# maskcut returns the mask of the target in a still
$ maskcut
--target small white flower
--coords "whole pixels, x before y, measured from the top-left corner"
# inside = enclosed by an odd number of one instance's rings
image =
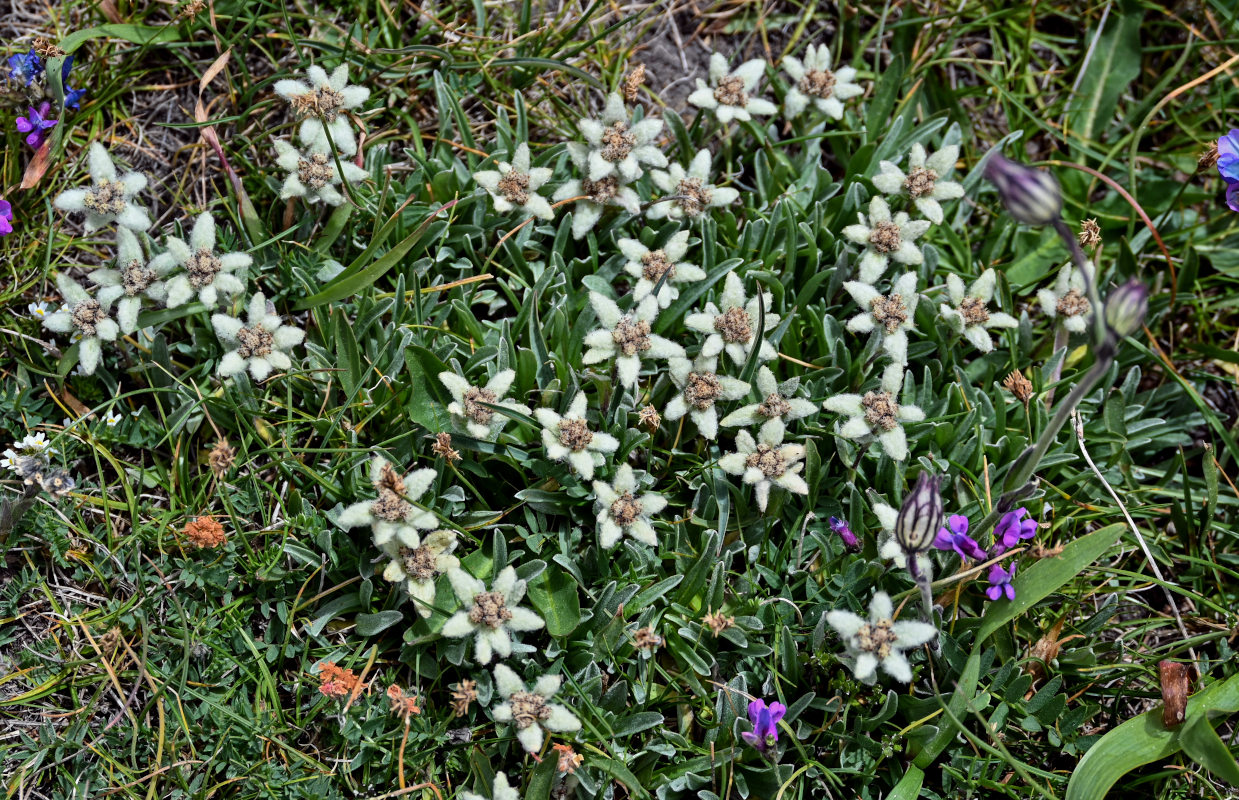
[[[452,554],[458,544],[457,533],[447,530],[436,530],[421,540],[416,531],[406,531],[402,540],[418,542],[410,545],[394,539],[387,542],[382,548],[391,559],[383,571],[383,578],[389,582],[400,583],[414,601],[418,613],[424,618],[430,617],[436,592],[435,583],[437,577],[459,567],[459,559]]]
[[[8,469],[11,471],[17,471],[19,461],[22,456],[13,449],[10,448],[3,451],[3,457],[0,457],[0,468]]]
[[[898,569],[907,569],[907,555],[895,537],[894,530],[898,517],[898,510],[884,503],[874,503],[873,509],[881,527],[881,531],[877,544],[880,558],[891,561]],[[921,574],[929,574],[932,565],[927,552],[922,552],[915,555],[917,565],[921,568]]]
[[[108,427],[114,427],[121,422],[123,418],[121,414],[114,410],[110,410],[106,415],[104,419]]]
[[[711,156],[708,150],[702,149],[694,156],[687,170],[678,163],[671,163],[666,171],[656,170],[651,171],[651,180],[661,191],[674,196],[651,204],[646,212],[647,219],[668,218],[674,220],[698,218],[710,208],[731,205],[739,196],[739,190],[726,187],[717,187],[710,183]]]
[[[593,487],[598,509],[598,525],[600,545],[604,549],[611,549],[624,534],[651,547],[657,546],[656,535],[650,517],[666,508],[667,501],[660,493],[648,492],[639,495],[635,494],[639,487],[633,469],[625,463],[618,466],[613,482],[594,481]]]
[[[209,308],[215,307],[221,293],[231,297],[244,290],[244,282],[233,273],[252,264],[251,255],[238,252],[216,254],[216,225],[210,214],[205,212],[198,216],[191,231],[188,243],[178,237],[167,236],[165,240],[166,251],[151,260],[149,267],[160,274],[170,273],[175,266],[185,270],[170,278],[166,285],[166,304],[168,308],[175,308],[189,301],[196,295],[199,301]]]
[[[717,400],[741,400],[749,394],[751,385],[741,380],[716,374],[717,362],[715,358],[699,357],[695,362],[682,358],[671,359],[669,363],[669,374],[673,382],[681,391],[672,397],[664,411],[664,417],[669,421],[675,421],[688,414],[704,438],[711,440],[717,438],[718,424]]]
[[[514,567],[508,565],[495,578],[491,590],[487,591],[483,582],[460,569],[451,570],[446,574],[463,607],[444,623],[441,634],[449,638],[459,638],[475,635],[475,660],[482,665],[488,664],[496,653],[501,659],[510,656],[512,651],[511,633],[538,630],[544,626],[544,622],[534,611],[515,605],[524,597],[527,582],[517,579]]]
[[[759,346],[758,360],[767,361],[777,357],[777,350],[764,338],[764,334],[777,326],[780,317],[771,313],[772,293],[759,291],[750,299],[746,299],[743,281],[735,272],[726,274],[724,289],[719,298],[721,309],[708,301],[703,312],[691,313],[685,317],[684,324],[687,328],[706,335],[699,355],[710,359],[725,351],[735,364],[743,366],[755,346]],[[763,331],[756,331],[759,320],[759,301],[765,308]]]
[[[371,481],[378,494],[377,499],[358,502],[344,509],[338,517],[338,524],[345,529],[367,525],[372,528],[375,545],[388,551],[389,543],[416,549],[422,544],[418,530],[430,530],[438,526],[434,513],[412,505],[426,493],[437,477],[437,471],[429,468],[414,471],[403,477],[397,474],[391,463],[378,455],[371,460]]]
[[[738,431],[735,439],[736,451],[722,456],[718,462],[719,467],[729,474],[741,476],[744,483],[753,485],[759,509],[765,512],[771,487],[776,486],[795,494],[808,494],[808,485],[800,473],[804,469],[805,446],[798,444],[783,444],[783,434],[781,430],[762,428],[756,441],[747,430]]]
[[[998,312],[991,313],[987,307],[994,295],[996,279],[995,271],[991,268],[985,270],[966,291],[962,279],[954,274],[947,275],[947,287],[951,304],[941,304],[939,308],[941,318],[955,332],[961,334],[981,352],[986,353],[992,351],[994,345],[988,329],[1018,327],[1018,321],[1009,314]]]
[[[129,229],[121,227],[117,231],[118,249],[114,268],[98,268],[89,273],[87,278],[99,287],[98,296],[100,302],[110,306],[115,301],[117,320],[122,333],[131,334],[137,330],[137,321],[144,297],[161,304],[167,297],[167,285],[162,279],[173,265],[166,261],[160,264],[159,271],[147,263],[138,239]]]
[[[959,151],[958,145],[948,145],[929,157],[923,145],[916,143],[911,148],[907,173],[889,161],[880,161],[880,173],[872,179],[874,186],[885,195],[892,196],[906,195],[926,218],[936,224],[942,224],[944,217],[941,202],[962,197],[964,193],[962,185],[947,178],[954,169]]]
[[[1061,316],[1063,328],[1074,333],[1082,333],[1087,329],[1091,311],[1091,304],[1087,297],[1085,275],[1068,261],[1059,271],[1053,289],[1043,289],[1038,292],[1038,298],[1045,314],[1052,318]],[[1090,276],[1095,273],[1095,268],[1090,264],[1089,268]]]
[[[37,302],[28,304],[28,311],[31,316],[36,319],[44,319],[50,312],[50,305],[46,302]]]
[[[222,357],[217,371],[223,377],[230,377],[248,369],[255,381],[262,381],[275,369],[285,371],[291,368],[292,361],[287,351],[301,343],[306,335],[302,329],[283,324],[281,318],[268,304],[261,291],[250,299],[247,310],[247,322],[243,324],[240,320],[225,314],[213,314],[211,320],[220,341],[233,348]]]
[[[492,715],[497,722],[510,723],[516,727],[518,740],[527,752],[536,753],[541,749],[544,739],[544,731],[563,733],[575,732],[581,729],[581,722],[567,707],[547,702],[560,690],[562,679],[557,675],[544,675],[536,680],[531,690],[527,689],[524,683],[516,673],[505,665],[500,664],[495,667],[495,688],[505,701],[493,708]]]
[[[615,175],[623,182],[632,182],[642,175],[642,164],[660,168],[667,166],[667,158],[654,143],[663,128],[663,120],[651,117],[634,122],[619,93],[610,93],[604,111],[599,119],[581,119],[579,129],[587,144],[572,142],[567,143],[568,154],[590,181],[596,182]]]
[[[787,119],[795,119],[810,103],[832,120],[840,120],[844,113],[843,101],[863,94],[864,90],[854,82],[857,73],[853,67],[843,67],[831,72],[831,55],[827,45],[808,46],[803,61],[791,56],[784,56],[782,63],[783,69],[790,79],[791,86],[785,98],[784,112]]]
[[[755,59],[743,63],[733,71],[728,72],[729,63],[726,57],[717,52],[711,54],[708,69],[709,85],[700,78],[696,79],[697,89],[688,96],[688,102],[701,108],[712,111],[720,123],[727,124],[733,120],[746,121],[751,120],[754,114],[763,115],[774,114],[778,108],[767,100],[750,96],[763,76],[767,63],[762,59]]]
[[[491,196],[496,213],[505,213],[515,208],[540,219],[549,220],[554,219],[554,212],[549,202],[535,191],[551,180],[553,170],[545,167],[531,168],[529,149],[527,143],[519,143],[514,150],[511,163],[503,161],[498,162],[496,170],[485,170],[473,173],[472,177]]]
[[[682,358],[685,354],[683,347],[660,336],[650,333],[651,325],[659,310],[654,304],[639,304],[634,312],[623,313],[613,300],[597,292],[590,292],[590,302],[602,327],[589,332],[583,339],[587,349],[581,360],[586,366],[614,358],[620,384],[628,388],[635,388],[643,359],[657,359]]]
[[[345,202],[345,195],[337,188],[343,181],[352,184],[365,180],[368,176],[366,170],[345,159],[340,159],[339,170],[325,142],[317,142],[300,150],[284,140],[275,140],[276,164],[289,173],[281,188],[280,198],[303,197],[311,204],[321,200],[327,205],[338,206]]]
[[[274,91],[290,103],[296,115],[303,118],[299,133],[301,141],[307,145],[320,144],[324,149],[330,146],[327,141],[327,133],[340,156],[352,156],[358,151],[354,133],[345,112],[359,106],[369,98],[370,90],[364,87],[348,85],[348,67],[342,64],[329,75],[319,66],[310,66],[306,72],[306,80],[285,79],[275,82]]]
[[[898,398],[904,377],[903,366],[893,362],[884,369],[879,391],[868,391],[865,395],[853,394],[843,394],[826,399],[823,405],[826,410],[846,415],[850,418],[839,428],[838,435],[849,439],[862,440],[874,435],[881,444],[886,454],[896,461],[906,460],[908,453],[906,435],[901,423],[922,421],[925,417],[924,412],[916,406],[898,404]]]
[[[134,197],[147,186],[146,176],[136,172],[131,172],[119,175],[109,154],[102,144],[96,142],[90,146],[88,158],[89,170],[93,185],[90,189],[73,189],[62,192],[54,200],[54,206],[66,212],[84,211],[86,216],[84,228],[87,233],[114,221],[120,226],[137,231],[145,231],[151,226],[151,222],[146,210],[134,203]]]
[[[932,640],[938,633],[933,625],[917,621],[892,621],[893,606],[888,594],[877,591],[871,601],[868,621],[849,611],[833,610],[827,613],[827,621],[843,639],[847,654],[846,663],[850,662],[856,679],[868,684],[874,683],[878,666],[898,681],[908,684],[912,679],[911,665],[901,651],[918,647]]]
[[[613,453],[618,449],[619,441],[607,433],[591,431],[586,420],[587,399],[584,393],[577,393],[563,416],[548,408],[534,409],[534,416],[543,427],[542,438],[548,458],[558,461],[566,460],[572,470],[584,480],[592,480],[595,468],[605,462],[603,454]]]
[[[623,269],[631,276],[638,279],[633,291],[634,300],[639,303],[654,302],[658,308],[666,309],[679,295],[679,286],[704,279],[708,275],[700,267],[681,261],[688,248],[689,231],[683,230],[673,235],[661,248],[650,250],[637,239],[621,238],[616,243],[627,261]],[[661,280],[662,284],[655,297],[655,289]]]
[[[578,196],[584,198],[574,203],[573,212],[572,234],[575,239],[583,238],[596,224],[601,217],[607,205],[618,206],[634,216],[640,213],[641,198],[631,187],[624,184],[625,178],[614,171],[600,178],[572,178],[563,183],[552,195],[552,201],[559,202]],[[588,151],[570,149],[569,154],[578,170],[584,173],[592,168]]]
[[[509,784],[508,778],[504,772],[500,771],[495,774],[490,798],[465,790],[460,793],[461,800],[520,800],[519,792]]]
[[[458,424],[462,424],[468,434],[478,439],[494,441],[510,418],[489,408],[485,404],[497,405],[527,415],[531,413],[529,407],[504,398],[517,375],[513,369],[505,369],[495,374],[484,387],[471,385],[466,379],[452,372],[440,373],[439,378],[454,399],[448,406],[448,410]]]
[[[43,432],[37,432],[33,434],[27,434],[19,443],[15,443],[15,446],[28,455],[42,455],[46,456],[58,452],[51,445]]]
[[[760,425],[759,437],[765,440],[781,439],[785,431],[785,422],[800,419],[815,413],[818,409],[817,404],[807,399],[793,396],[799,381],[793,378],[781,387],[767,365],[758,368],[755,382],[759,393],[763,398],[761,402],[747,405],[729,414],[720,421],[720,426],[729,427]]]
[[[871,199],[868,216],[858,213],[859,224],[844,227],[843,233],[846,238],[864,248],[859,264],[859,281],[873,285],[885,271],[891,260],[908,265],[919,265],[925,259],[920,249],[913,242],[925,233],[932,224],[927,220],[911,221],[907,213],[901,211],[892,218],[888,204],[882,197],[876,196]]]
[[[86,290],[62,272],[57,277],[57,283],[66,305],[60,310],[44,318],[43,327],[58,333],[76,333],[79,337],[79,365],[85,375],[93,374],[101,358],[102,343],[115,341],[120,331],[118,323],[109,318],[109,306],[94,298],[90,297]]]
[[[901,365],[907,364],[907,332],[915,328],[914,317],[919,295],[917,291],[918,277],[915,272],[909,272],[895,281],[889,294],[883,295],[870,284],[858,281],[845,282],[844,287],[859,306],[867,310],[851,318],[847,325],[849,330],[859,333],[868,333],[877,330],[881,336],[884,349],[892,360]]]

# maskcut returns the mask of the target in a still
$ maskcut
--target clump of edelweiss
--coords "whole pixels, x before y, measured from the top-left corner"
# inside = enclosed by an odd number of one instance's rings
[[[218,372],[223,377],[230,377],[248,369],[255,380],[262,381],[275,369],[288,370],[293,364],[287,351],[301,343],[305,336],[304,330],[285,324],[261,292],[253,295],[248,304],[246,322],[222,313],[212,314],[211,321],[218,338],[232,349],[225,353],[218,366]]]
[[[919,297],[917,290],[918,278],[916,272],[910,272],[896,279],[889,293],[884,295],[870,284],[859,281],[847,281],[843,286],[864,311],[850,319],[846,325],[849,330],[859,333],[870,333],[876,330],[882,338],[883,348],[892,360],[901,365],[907,364],[907,332],[915,328],[914,317]]]
[[[494,776],[490,798],[465,790],[460,793],[461,800],[520,800],[519,792],[511,786],[505,773],[499,770]]]
[[[511,633],[536,630],[544,627],[544,621],[531,610],[515,605],[525,596],[526,582],[517,578],[514,566],[507,566],[497,575],[489,592],[483,582],[460,569],[449,570],[448,576],[454,591],[462,605],[462,609],[458,611],[444,623],[441,633],[444,637],[457,638],[475,635],[475,658],[478,664],[487,665],[496,654],[502,658],[510,657],[512,650]]]
[[[304,197],[310,204],[320,200],[329,205],[336,206],[344,204],[345,196],[337,187],[343,182],[351,184],[364,180],[368,177],[367,171],[348,160],[341,159],[338,170],[335,160],[325,142],[315,142],[300,150],[284,140],[275,140],[274,145],[277,155],[276,164],[289,173],[282,185],[280,197],[286,199],[293,197]]]
[[[671,163],[666,171],[656,170],[651,171],[651,179],[658,188],[671,196],[650,204],[646,214],[648,219],[668,218],[674,220],[699,218],[710,208],[731,205],[739,196],[739,190],[727,187],[717,187],[710,183],[711,156],[709,150],[701,149],[693,158],[687,170],[678,163]]]
[[[719,419],[716,405],[718,401],[743,399],[750,393],[750,385],[738,379],[716,374],[717,362],[715,358],[699,357],[695,362],[683,357],[669,360],[669,374],[673,382],[681,391],[671,398],[664,410],[664,416],[669,421],[677,420],[688,414],[703,437],[713,441],[717,436]]]
[[[62,309],[45,317],[42,325],[53,332],[73,334],[79,343],[78,359],[81,370],[85,375],[94,374],[101,357],[102,343],[115,341],[120,331],[118,323],[110,318],[110,305],[90,296],[86,289],[61,272],[57,277],[57,284],[65,304]]]
[[[777,351],[764,337],[765,333],[778,325],[779,317],[771,312],[772,293],[759,291],[751,298],[746,298],[742,279],[732,271],[725,278],[724,290],[719,297],[720,307],[708,302],[703,312],[691,313],[685,317],[684,325],[690,329],[706,335],[699,355],[711,359],[724,351],[736,365],[744,365],[754,347],[759,346],[758,360],[768,361],[777,357]],[[757,330],[761,313],[758,303],[764,304],[763,330]]]
[[[898,399],[904,376],[903,366],[893,362],[884,370],[879,389],[863,394],[842,394],[826,399],[823,404],[824,409],[849,416],[837,433],[847,439],[864,440],[872,436],[880,442],[886,454],[896,461],[905,460],[909,454],[905,431],[901,425],[905,422],[916,422],[925,419],[924,413],[919,407],[899,403]]]
[[[889,206],[882,197],[875,196],[870,203],[868,215],[858,214],[859,224],[846,226],[842,232],[846,238],[864,248],[858,267],[858,275],[861,282],[874,284],[886,270],[891,260],[906,265],[918,265],[923,263],[924,255],[914,242],[927,231],[931,224],[928,220],[911,220],[906,212],[899,212],[892,217]]]
[[[632,468],[627,464],[622,464],[617,468],[613,482],[594,481],[593,488],[598,507],[598,525],[600,545],[605,549],[611,549],[624,534],[651,547],[657,546],[656,535],[650,517],[666,508],[667,501],[661,494],[650,492],[636,494],[639,486]]]
[[[512,153],[512,162],[499,161],[496,170],[484,170],[473,173],[472,177],[491,196],[496,213],[505,213],[515,208],[540,219],[549,220],[554,218],[554,212],[549,202],[536,191],[547,183],[553,175],[552,169],[544,167],[531,168],[528,144],[521,142]]]
[[[493,708],[492,715],[497,722],[513,724],[517,730],[517,737],[526,752],[537,753],[544,743],[544,731],[560,733],[571,733],[581,729],[581,722],[566,706],[548,702],[561,688],[562,680],[558,675],[544,675],[537,679],[531,689],[527,688],[519,676],[507,666],[500,664],[495,667],[495,688],[504,701]]]
[[[632,291],[634,300],[639,303],[652,303],[665,310],[679,295],[679,286],[704,279],[707,273],[699,267],[681,260],[687,251],[690,231],[684,230],[673,234],[662,247],[652,250],[636,239],[621,238],[616,243],[627,261],[623,270],[638,280]]]
[[[761,425],[759,436],[764,439],[781,439],[785,431],[785,422],[807,417],[818,410],[817,404],[807,399],[794,396],[799,384],[798,379],[794,378],[780,385],[769,368],[764,365],[758,369],[755,381],[761,401],[740,408],[724,417],[719,423],[725,427]]]
[[[557,188],[551,198],[556,203],[579,197],[573,207],[572,235],[574,239],[581,239],[594,228],[608,205],[619,207],[633,215],[639,214],[641,203],[639,195],[632,187],[625,184],[623,178],[616,172],[595,180],[590,178],[571,178]],[[570,151],[570,156],[578,170],[584,173],[591,167],[578,151]]]
[[[115,166],[104,146],[96,142],[89,148],[88,167],[93,186],[88,189],[73,189],[62,192],[54,200],[54,205],[61,210],[71,212],[84,211],[86,216],[84,229],[89,232],[114,221],[120,226],[136,231],[146,231],[152,224],[146,210],[134,202],[134,197],[146,187],[148,181],[144,175],[133,171],[119,176]]]
[[[792,493],[804,495],[808,493],[808,485],[800,473],[804,469],[805,446],[798,444],[783,444],[783,431],[762,428],[756,441],[746,429],[738,431],[735,438],[736,451],[722,456],[718,462],[719,467],[729,474],[741,476],[744,483],[753,485],[759,509],[765,512],[771,487],[782,488]]]
[[[369,98],[370,90],[365,87],[348,85],[348,66],[341,63],[330,75],[321,67],[311,66],[306,70],[306,80],[286,79],[275,82],[274,91],[289,102],[297,116],[302,119],[299,135],[304,144],[312,146],[317,145],[325,149],[331,146],[342,156],[351,156],[357,153],[357,142],[347,116],[348,111],[359,106]]]
[[[588,365],[614,359],[620,385],[630,388],[635,388],[643,359],[666,359],[685,356],[683,347],[651,332],[651,325],[659,310],[654,304],[638,304],[634,311],[622,312],[613,300],[597,292],[590,292],[590,302],[601,326],[585,335],[584,342],[587,348],[581,362]]]
[[[1006,313],[989,311],[987,306],[993,298],[996,282],[996,272],[991,268],[985,270],[966,291],[962,279],[952,273],[947,276],[947,286],[950,304],[941,304],[939,308],[941,318],[953,331],[962,335],[979,350],[984,353],[992,351],[994,346],[989,330],[996,328],[1018,328],[1018,320]]]
[[[534,409],[534,416],[543,427],[542,438],[547,456],[553,460],[566,461],[572,470],[584,480],[592,480],[595,468],[604,462],[604,454],[613,453],[619,448],[619,442],[614,436],[598,431],[591,431],[586,419],[587,397],[583,392],[578,392],[562,416],[549,408]]]
[[[418,530],[430,530],[436,527],[437,519],[433,513],[413,505],[431,486],[438,475],[434,469],[426,468],[414,471],[402,478],[388,460],[376,455],[371,462],[371,481],[377,493],[376,499],[358,502],[344,509],[339,515],[338,524],[345,529],[366,525],[370,526],[376,546],[386,549],[390,542],[413,548],[420,546],[421,540]]]
[[[767,100],[751,96],[764,73],[766,63],[762,58],[744,62],[733,71],[728,71],[729,64],[726,57],[716,52],[711,55],[708,68],[709,84],[698,77],[696,90],[689,95],[688,102],[713,113],[720,123],[727,124],[734,120],[745,121],[751,120],[753,114],[766,115],[776,113],[777,107]]]
[[[185,270],[168,279],[166,305],[171,309],[190,301],[195,295],[207,308],[214,308],[218,301],[220,292],[231,297],[243,291],[245,283],[233,273],[252,264],[251,255],[238,252],[220,254],[216,252],[216,225],[210,214],[205,212],[198,216],[191,231],[188,243],[178,237],[167,236],[165,241],[166,251],[151,260],[150,266],[157,271],[168,274],[176,266]]]
[[[511,418],[490,408],[486,404],[495,405],[523,414],[530,414],[528,406],[504,399],[517,375],[513,369],[504,369],[491,377],[485,386],[474,386],[464,378],[452,372],[440,373],[439,378],[454,399],[448,406],[448,411],[458,423],[463,424],[467,433],[478,439],[493,441]]]
[[[962,197],[964,193],[962,185],[947,178],[954,170],[959,151],[958,145],[947,145],[929,157],[923,145],[915,143],[910,150],[907,173],[890,161],[880,161],[880,173],[872,179],[874,186],[886,196],[907,196],[921,213],[935,224],[942,224],[944,217],[941,202]]]
[[[610,177],[617,177],[623,183],[632,182],[642,175],[642,164],[658,168],[667,166],[667,158],[654,143],[663,128],[663,120],[651,117],[634,122],[619,93],[610,93],[604,111],[599,119],[582,119],[578,125],[585,142],[567,142],[569,155],[590,182],[598,182]]]
[[[382,549],[391,558],[383,572],[384,579],[390,582],[399,583],[414,601],[418,612],[424,619],[430,616],[436,592],[435,583],[437,577],[459,567],[459,559],[452,554],[458,544],[457,533],[447,530],[437,530],[420,539],[415,531],[408,532],[404,538],[412,544],[390,540]]]
[[[1038,299],[1045,314],[1052,318],[1061,317],[1063,327],[1070,332],[1081,333],[1087,329],[1091,311],[1091,305],[1086,293],[1087,287],[1085,275],[1069,262],[1059,270],[1053,289],[1043,289],[1038,292]],[[1090,275],[1095,272],[1090,264]]]
[[[118,249],[113,268],[97,268],[88,274],[88,279],[99,287],[98,298],[103,305],[108,306],[115,302],[117,319],[121,333],[130,334],[137,330],[137,320],[144,297],[153,301],[162,303],[166,300],[167,288],[163,279],[166,274],[148,264],[135,233],[121,226],[117,231]],[[165,265],[165,271],[171,265]]]
[[[827,613],[827,621],[843,639],[847,654],[845,662],[850,664],[857,679],[871,685],[875,680],[878,666],[898,681],[908,684],[912,679],[911,665],[902,651],[918,647],[932,640],[937,634],[936,627],[927,623],[916,621],[893,621],[893,604],[885,592],[878,592],[872,597],[868,621],[849,611],[834,610]]]
[[[819,111],[834,120],[842,119],[844,112],[843,101],[863,94],[864,89],[854,82],[856,71],[853,67],[843,67],[831,72],[831,56],[828,45],[809,45],[803,60],[790,56],[785,56],[782,61],[782,67],[791,80],[792,85],[784,99],[784,114],[789,119],[793,119],[811,104]]]

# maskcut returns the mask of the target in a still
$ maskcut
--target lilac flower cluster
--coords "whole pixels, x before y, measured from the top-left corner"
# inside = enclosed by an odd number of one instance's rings
[[[1002,515],[995,527],[994,534],[994,544],[988,553],[968,534],[969,520],[960,514],[950,516],[945,527],[939,530],[933,544],[936,549],[956,552],[963,560],[983,561],[1001,556],[1020,542],[1034,537],[1038,526],[1036,519],[1030,517],[1026,508],[1022,507]],[[998,563],[991,566],[987,578],[990,585],[986,590],[987,597],[993,601],[1005,597],[1009,600],[1015,599],[1015,590],[1012,583],[1017,566],[1013,561],[1007,568]]]

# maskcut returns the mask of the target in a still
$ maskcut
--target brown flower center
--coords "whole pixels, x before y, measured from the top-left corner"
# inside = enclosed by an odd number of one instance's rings
[[[1089,301],[1078,289],[1070,289],[1058,302],[1056,307],[1058,312],[1065,316],[1076,316],[1089,313],[1091,306]]]
[[[875,623],[865,623],[856,634],[859,649],[876,656],[881,660],[891,655],[893,645],[897,639],[890,620],[882,620]]]
[[[624,527],[631,525],[642,513],[643,507],[639,500],[635,499],[632,493],[626,492],[612,503],[610,507],[610,515],[617,524]]]
[[[651,346],[650,335],[650,324],[646,321],[635,321],[631,315],[625,315],[620,320],[616,327],[612,332],[612,337],[615,344],[625,356],[631,356],[649,350]]]
[[[809,96],[821,99],[829,99],[834,93],[836,78],[834,73],[829,70],[808,70],[797,86],[800,91]]]
[[[722,394],[721,384],[717,376],[711,372],[704,372],[700,373],[692,372],[688,376],[683,392],[685,399],[690,405],[699,410],[709,409]]]
[[[86,208],[98,214],[118,214],[125,209],[126,203],[124,196],[124,185],[119,181],[102,181],[86,192],[83,202]]]
[[[157,278],[155,271],[146,267],[140,260],[134,259],[121,270],[122,285],[126,295],[132,297],[138,295],[149,287]]]
[[[747,104],[748,98],[742,77],[728,76],[720,80],[714,91],[714,97],[718,104],[744,108]]]
[[[474,596],[474,604],[468,613],[469,620],[476,625],[484,625],[492,629],[498,629],[503,623],[512,618],[512,612],[507,608],[504,595],[499,592],[481,592]]]
[[[371,505],[371,512],[375,518],[394,523],[403,521],[411,510],[412,506],[399,495],[388,489],[379,489],[378,497]]]
[[[659,249],[648,252],[641,257],[643,278],[655,284],[666,274],[667,281],[671,281],[675,274],[675,268],[663,249]]]
[[[518,729],[525,729],[536,723],[546,720],[551,716],[551,711],[544,697],[535,693],[524,691],[519,691],[512,694],[509,699],[513,720]]]
[[[464,394],[462,399],[466,417],[473,422],[482,425],[489,425],[493,417],[494,412],[481,403],[487,403],[494,404],[497,398],[494,392],[484,388],[476,387],[470,387]]]
[[[216,276],[222,269],[220,260],[211,250],[204,248],[197,251],[190,256],[185,265],[190,283],[195,288],[201,288],[212,284]]]
[[[418,580],[428,580],[434,577],[438,572],[436,568],[437,556],[428,546],[423,545],[414,549],[403,547],[400,550],[402,568],[407,575]]]
[[[619,187],[617,177],[609,176],[597,181],[593,181],[586,179],[582,180],[582,194],[589,196],[590,200],[598,204],[606,204],[615,198]]]
[[[80,302],[75,305],[71,313],[72,324],[85,336],[94,336],[97,332],[97,325],[108,317],[99,302],[92,298]]]
[[[406,495],[406,487],[403,479],[395,469],[389,462],[383,462],[380,467],[379,474],[374,482],[375,488],[381,492],[385,490],[401,496]]]
[[[989,320],[990,316],[985,302],[976,297],[969,296],[964,298],[959,307],[959,311],[966,325],[982,325]]]
[[[935,187],[935,180],[940,176],[933,170],[922,167],[918,167],[911,169],[902,186],[912,199],[918,198],[932,194]]]
[[[908,312],[900,294],[894,293],[888,296],[880,296],[873,299],[871,305],[872,314],[879,325],[883,326],[888,334],[894,333],[908,318]]]
[[[782,476],[786,471],[786,460],[778,448],[766,443],[758,443],[756,451],[748,455],[746,459],[746,467],[759,469],[766,478],[776,478]]]
[[[706,207],[710,204],[713,194],[712,188],[703,184],[702,180],[698,178],[686,178],[678,183],[677,190],[677,202],[685,214],[690,217],[695,217],[701,214]]]
[[[776,392],[768,395],[764,401],[758,407],[758,413],[763,416],[769,418],[774,418],[781,417],[791,411],[791,404],[782,396]]]
[[[634,148],[636,143],[635,135],[627,131],[627,122],[620,120],[605,128],[600,139],[602,146],[601,155],[604,160],[613,163],[621,161],[628,157]]]
[[[506,200],[516,205],[525,205],[529,199],[529,191],[530,175],[510,170],[498,181],[498,190]]]
[[[898,424],[897,413],[898,407],[890,393],[885,391],[876,392],[870,391],[863,396],[862,401],[866,421],[871,428],[879,428],[884,431],[893,430]]]
[[[743,308],[737,307],[731,307],[724,313],[715,317],[713,324],[715,330],[719,332],[727,343],[745,343],[751,341],[753,337],[753,331],[749,316]]]
[[[342,109],[343,95],[329,86],[322,86],[307,93],[293,96],[290,100],[296,113],[300,116],[316,116],[328,122],[334,122],[338,117]]]
[[[264,357],[272,352],[274,339],[273,334],[258,325],[251,327],[242,327],[237,334],[238,345],[237,353],[241,358]]]
[[[588,428],[586,421],[581,418],[562,419],[559,428],[559,443],[574,451],[580,451],[585,449],[593,439],[593,434]]]
[[[307,158],[298,160],[298,177],[305,186],[315,190],[320,190],[332,183],[335,176],[334,168],[326,154],[322,153],[313,153]]]
[[[895,223],[888,221],[883,221],[874,226],[869,237],[869,242],[877,252],[885,254],[898,251],[902,243],[900,229]]]

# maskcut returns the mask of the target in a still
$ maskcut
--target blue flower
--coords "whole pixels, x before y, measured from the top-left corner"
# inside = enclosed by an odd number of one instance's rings
[[[14,218],[11,205],[8,201],[0,200],[0,236],[6,235],[12,232],[12,222]]]
[[[1026,508],[1022,507],[1005,514],[1001,517],[995,528],[995,556],[1015,546],[1022,540],[1034,538],[1038,524],[1035,519],[1021,519],[1029,513]]]
[[[933,542],[933,547],[942,550],[953,550],[963,559],[985,560],[986,552],[967,533],[969,526],[967,518],[961,515],[951,515],[948,520],[947,527],[940,528]]]
[[[29,53],[12,55],[7,59],[12,80],[22,81],[26,87],[30,86],[35,79],[42,75],[44,67],[40,59],[32,49]]]
[[[80,106],[80,100],[86,93],[86,89],[71,89],[68,85],[68,79],[73,63],[74,57],[69,54],[62,63],[61,78],[64,95],[64,108],[78,109]]]
[[[1013,561],[1008,570],[997,564],[991,567],[988,576],[989,586],[986,590],[986,595],[991,601],[995,601],[1004,596],[1009,600],[1015,600],[1015,590],[1011,583],[1016,570],[1016,565]]]
[[[1230,187],[1239,183],[1239,129],[1232,129],[1218,140],[1217,147],[1218,151],[1217,166],[1219,173]],[[1228,201],[1230,193],[1228,188]]]
[[[759,699],[751,702],[748,706],[748,717],[754,727],[754,731],[740,733],[745,741],[763,753],[776,744],[778,739],[777,723],[782,719],[787,710],[785,704],[774,702],[768,705],[764,700]]]
[[[22,133],[29,133],[25,142],[37,151],[44,143],[48,137],[47,132],[58,124],[58,120],[46,119],[46,115],[51,112],[50,103],[45,101],[36,108],[29,108],[27,117],[18,117],[16,121],[17,130]]]

